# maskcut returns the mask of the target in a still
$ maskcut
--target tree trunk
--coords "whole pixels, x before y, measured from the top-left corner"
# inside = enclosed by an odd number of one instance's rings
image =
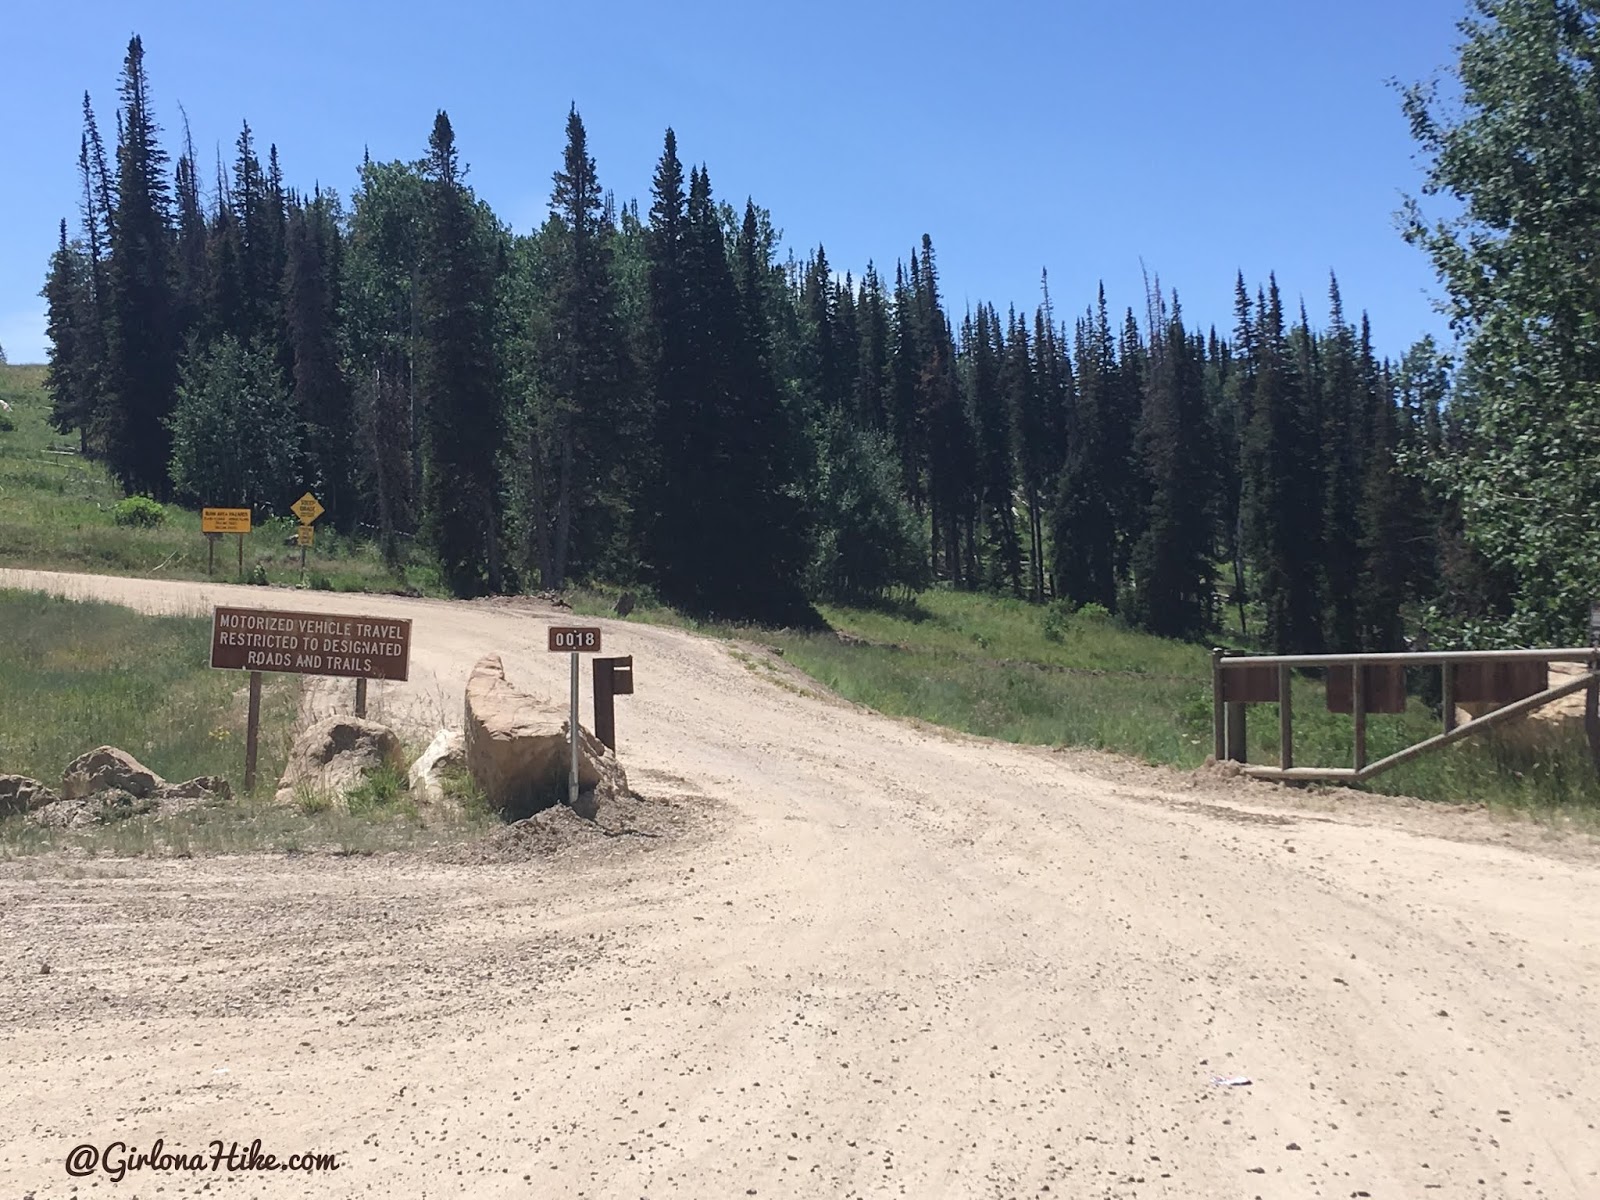
[[[555,538],[554,588],[564,587],[568,557],[572,511],[572,482],[574,462],[573,434],[569,425],[562,433],[562,442]]]

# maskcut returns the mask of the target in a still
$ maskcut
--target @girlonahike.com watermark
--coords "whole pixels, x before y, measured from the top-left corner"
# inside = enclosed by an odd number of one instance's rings
[[[158,1139],[146,1150],[118,1140],[99,1146],[88,1142],[76,1146],[66,1155],[65,1168],[68,1175],[79,1178],[99,1174],[115,1184],[131,1172],[184,1173],[320,1172],[338,1170],[340,1165],[334,1153],[299,1153],[281,1157],[264,1152],[259,1137],[246,1144],[212,1139],[203,1151],[168,1150],[164,1139]]]

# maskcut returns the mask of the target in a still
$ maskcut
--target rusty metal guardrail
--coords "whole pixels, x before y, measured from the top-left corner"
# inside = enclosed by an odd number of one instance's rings
[[[1587,648],[1304,655],[1231,655],[1221,648],[1212,651],[1214,760],[1246,763],[1246,709],[1249,704],[1277,702],[1279,710],[1280,765],[1243,765],[1243,772],[1253,777],[1290,781],[1328,781],[1362,782],[1421,755],[1523,715],[1578,691],[1586,690],[1585,727],[1591,752],[1600,771],[1600,649]],[[1329,668],[1328,704],[1330,711],[1350,711],[1354,727],[1354,761],[1351,767],[1294,766],[1292,677],[1296,667]],[[1404,668],[1436,665],[1441,669],[1442,733],[1369,764],[1366,723],[1369,712],[1403,712],[1405,707]],[[1548,686],[1548,667],[1551,662],[1582,662],[1587,671],[1555,687]],[[1456,704],[1465,701],[1498,705],[1469,721],[1457,723]]]

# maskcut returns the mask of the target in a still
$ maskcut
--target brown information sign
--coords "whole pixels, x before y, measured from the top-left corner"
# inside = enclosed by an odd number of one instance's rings
[[[601,631],[600,627],[549,627],[548,651],[556,652],[598,652],[602,649]]]
[[[251,532],[251,508],[237,508],[207,507],[202,509],[202,533],[238,534]]]
[[[219,607],[215,611],[210,665],[215,668],[404,681],[408,678],[411,621],[407,619]]]

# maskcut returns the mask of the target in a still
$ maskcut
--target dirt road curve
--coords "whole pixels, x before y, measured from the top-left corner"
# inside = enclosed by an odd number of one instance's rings
[[[624,762],[638,790],[699,796],[706,815],[693,837],[511,865],[449,866],[424,860],[307,858],[0,866],[0,1196],[346,1196],[1300,1198],[1600,1197],[1600,875],[1591,850],[1504,832],[1479,815],[1425,813],[1374,801],[1283,798],[1272,790],[940,735],[772,684],[716,644],[671,631],[607,621],[607,651],[635,654],[638,694],[618,703]],[[396,715],[456,717],[464,676],[480,652],[499,650],[519,685],[562,695],[565,659],[545,652],[541,616],[526,609],[0,572],[0,586],[45,586],[159,610],[203,611],[213,601],[412,616],[415,679],[374,693]],[[311,1175],[202,1172],[68,1178],[63,1161],[78,1143],[153,1144],[181,1154],[259,1137],[263,1153],[335,1152],[340,1169]]]

